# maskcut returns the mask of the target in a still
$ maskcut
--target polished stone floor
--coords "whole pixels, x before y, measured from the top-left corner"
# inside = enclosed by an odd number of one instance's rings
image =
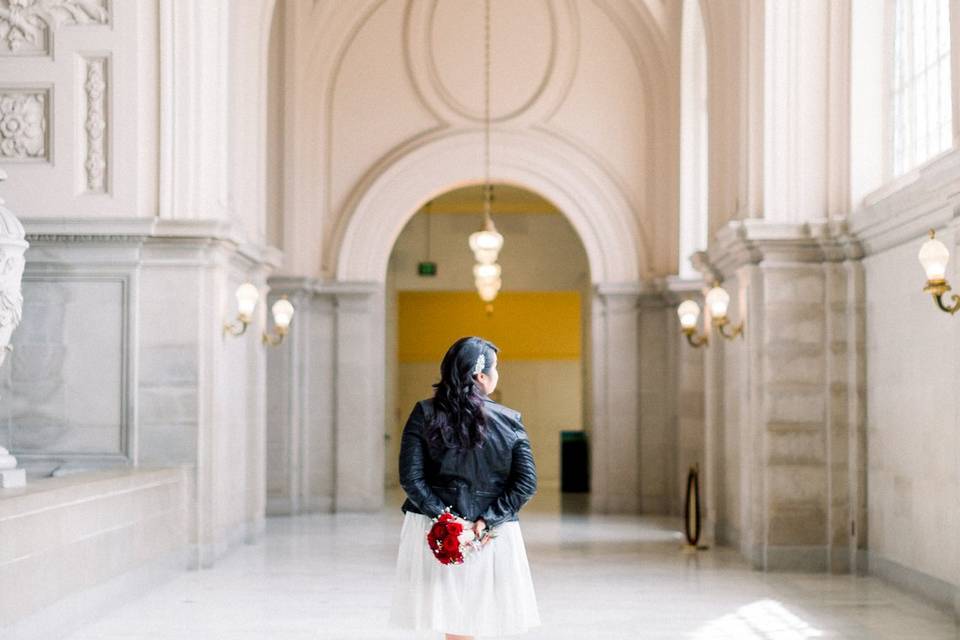
[[[595,639],[794,640],[829,638],[887,640],[960,638],[960,634],[949,616],[874,578],[753,572],[729,549],[714,549],[693,554],[683,552],[675,519],[584,515],[581,497],[541,491],[520,516],[543,624],[524,637],[531,639],[591,640]],[[377,514],[324,515],[270,519],[263,541],[234,550],[213,569],[184,574],[71,636],[69,640],[216,640],[399,639],[413,636],[386,629],[399,532],[401,495],[390,494],[388,510]]]

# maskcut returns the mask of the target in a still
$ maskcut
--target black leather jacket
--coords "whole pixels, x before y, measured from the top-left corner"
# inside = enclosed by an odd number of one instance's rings
[[[446,449],[436,460],[431,456],[424,433],[425,419],[433,413],[432,398],[418,401],[407,421],[402,434],[399,462],[400,482],[407,496],[401,508],[403,512],[409,511],[435,517],[449,506],[452,512],[470,521],[482,517],[491,529],[504,522],[518,520],[517,514],[521,508],[537,491],[537,474],[529,441],[519,413],[484,397],[488,429],[486,439],[481,447],[470,450]]]

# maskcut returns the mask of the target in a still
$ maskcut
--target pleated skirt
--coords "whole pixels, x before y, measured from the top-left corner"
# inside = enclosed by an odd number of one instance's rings
[[[399,549],[389,622],[392,627],[416,632],[416,637],[426,640],[442,639],[445,633],[493,638],[521,633],[541,624],[531,575],[519,521],[506,522],[496,527],[497,536],[478,552],[468,555],[461,565],[441,565],[427,547],[426,536],[433,522],[425,515],[406,512],[401,531]]]

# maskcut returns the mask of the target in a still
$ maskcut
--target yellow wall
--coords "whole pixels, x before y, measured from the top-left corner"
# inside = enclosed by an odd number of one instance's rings
[[[398,324],[399,359],[401,363],[418,362],[439,362],[451,344],[463,336],[476,335],[489,340],[498,346],[500,359],[525,360],[579,359],[581,355],[581,320],[580,293],[576,291],[533,292],[529,291],[501,292],[494,303],[494,312],[488,316],[484,310],[484,304],[474,291],[401,291],[399,295]]]

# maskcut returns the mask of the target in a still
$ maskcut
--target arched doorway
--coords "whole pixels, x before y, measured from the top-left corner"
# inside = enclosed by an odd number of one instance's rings
[[[585,404],[585,426],[591,442],[591,507],[597,511],[634,512],[640,509],[639,470],[639,300],[642,292],[638,276],[645,259],[635,240],[640,237],[633,213],[613,179],[589,157],[551,136],[534,131],[496,131],[492,137],[492,180],[520,186],[543,196],[564,213],[582,243],[589,263],[590,287]],[[379,508],[383,502],[383,481],[385,410],[385,313],[383,297],[390,253],[405,224],[427,200],[453,187],[476,183],[481,174],[477,149],[482,148],[478,131],[438,134],[396,154],[357,189],[337,234],[337,287],[349,288],[339,326],[346,332],[337,338],[337,361],[343,366],[336,384],[337,453],[334,508]]]
[[[431,200],[407,222],[391,252],[385,290],[386,356],[386,454],[385,481],[388,494],[400,493],[397,462],[403,425],[416,401],[433,394],[432,384],[438,380],[438,364],[449,345],[464,335],[480,335],[499,345],[500,382],[493,395],[496,401],[521,410],[537,462],[539,482],[538,504],[557,501],[563,474],[567,480],[565,490],[586,490],[588,462],[573,455],[584,434],[588,360],[584,337],[590,320],[590,268],[581,241],[563,213],[543,197],[516,186],[494,184],[493,216],[507,241],[497,260],[503,270],[503,286],[489,312],[476,291],[472,273],[474,258],[465,240],[482,223],[483,185],[456,188]],[[561,435],[571,441],[561,470]]]

